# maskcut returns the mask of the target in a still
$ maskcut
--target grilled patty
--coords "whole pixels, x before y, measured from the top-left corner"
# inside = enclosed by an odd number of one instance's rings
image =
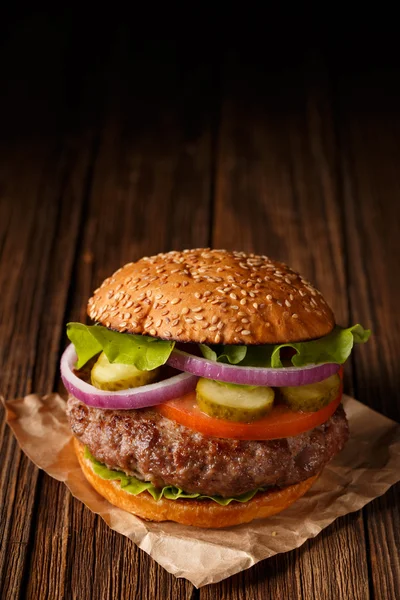
[[[239,495],[259,487],[285,487],[302,481],[316,474],[341,450],[348,438],[348,423],[341,405],[326,423],[314,429],[296,436],[277,440],[259,441],[245,441],[208,437],[168,419],[151,409],[125,411],[121,410],[103,410],[89,407],[75,398],[69,398],[68,403],[68,414],[71,427],[75,436],[88,447],[92,455],[111,469],[119,470],[143,480],[152,482],[157,488],[172,484],[187,492],[228,497]]]

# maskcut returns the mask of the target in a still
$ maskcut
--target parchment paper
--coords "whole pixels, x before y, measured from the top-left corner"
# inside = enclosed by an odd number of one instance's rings
[[[217,582],[249,567],[261,560],[298,547],[308,539],[314,537],[338,517],[360,509],[373,499],[385,493],[390,486],[400,480],[400,425],[349,397],[344,396],[344,405],[350,423],[351,437],[345,448],[325,469],[316,484],[294,505],[279,515],[249,524],[218,530],[209,530],[184,526],[172,522],[158,523],[146,522],[111,505],[86,482],[72,448],[72,439],[65,414],[66,402],[57,393],[43,397],[33,394],[6,403],[6,418],[23,451],[37,466],[54,478],[65,483],[73,495],[95,513],[100,515],[111,528],[128,537],[168,571],[176,576],[188,579],[197,587]]]

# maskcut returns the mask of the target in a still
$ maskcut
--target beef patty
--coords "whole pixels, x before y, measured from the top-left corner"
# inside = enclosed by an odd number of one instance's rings
[[[263,441],[245,441],[208,437],[168,419],[151,409],[133,410],[106,410],[91,408],[74,398],[68,400],[68,415],[73,434],[88,447],[92,455],[111,469],[119,470],[143,480],[152,482],[155,486],[174,485],[187,492],[228,497],[241,494],[257,488],[274,486],[283,487],[300,482],[316,474],[341,450],[348,438],[348,423],[341,405],[329,420],[320,426],[296,436],[282,439]]]

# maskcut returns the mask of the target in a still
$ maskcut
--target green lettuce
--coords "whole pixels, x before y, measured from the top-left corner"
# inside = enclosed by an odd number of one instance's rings
[[[348,328],[336,326],[330,334],[321,338],[312,341],[274,345],[250,346],[215,346],[211,348],[203,344],[199,345],[204,358],[220,362],[228,362],[245,366],[250,366],[279,368],[283,367],[281,356],[281,350],[286,347],[292,348],[295,352],[291,358],[292,365],[300,367],[310,364],[332,363],[342,364],[346,361],[352,350],[354,343],[366,343],[372,333],[357,324]]]
[[[208,346],[204,344],[199,344],[202,353],[204,357],[208,359],[213,361],[224,362],[228,362],[235,365],[239,363],[244,359],[246,355],[247,347],[243,346],[225,345],[220,347],[216,346],[214,350]]]
[[[75,368],[79,369],[83,366],[92,358],[103,351],[111,363],[119,363],[133,365],[138,369],[147,371],[152,370],[166,363],[174,347],[175,342],[161,340],[145,336],[116,332],[98,325],[89,326],[79,323],[67,323],[67,336],[74,345],[78,358]]]
[[[87,447],[85,447],[84,457],[90,461],[94,472],[103,479],[108,480],[119,481],[122,489],[127,492],[136,495],[146,491],[157,501],[163,497],[169,500],[184,499],[210,499],[223,506],[230,504],[233,501],[244,503],[252,499],[258,491],[262,491],[263,488],[256,489],[241,495],[230,498],[224,498],[217,496],[207,496],[195,493],[188,493],[174,486],[166,486],[162,488],[156,488],[151,482],[144,482],[133,476],[129,476],[119,471],[109,469],[103,464],[93,457]]]

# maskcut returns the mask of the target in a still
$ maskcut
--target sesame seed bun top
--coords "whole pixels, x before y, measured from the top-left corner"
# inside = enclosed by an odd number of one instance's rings
[[[109,328],[119,331],[146,335],[183,342],[198,342],[212,344],[271,344],[309,340],[327,335],[333,328],[335,323],[333,314],[320,292],[301,276],[282,263],[274,261],[265,256],[220,250],[197,249],[171,252],[150,257],[145,257],[134,263],[129,263],[119,269],[97,289],[88,304],[88,314],[94,320]]]

